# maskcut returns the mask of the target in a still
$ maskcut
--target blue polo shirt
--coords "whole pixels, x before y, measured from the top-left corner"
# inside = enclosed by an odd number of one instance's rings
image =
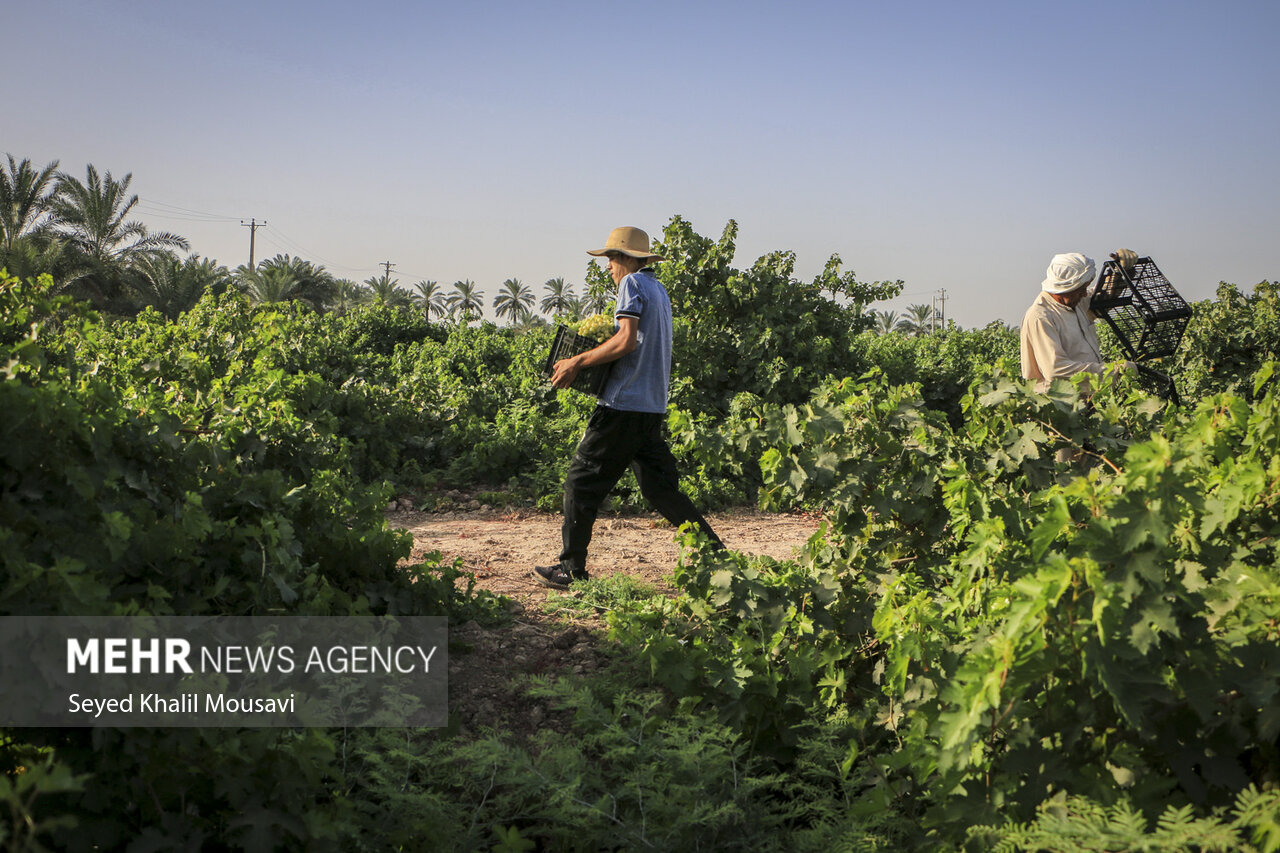
[[[672,346],[672,314],[668,293],[648,268],[626,276],[620,281],[616,299],[615,318],[630,317],[638,319],[638,341],[636,349],[615,362],[600,402],[611,409],[636,412],[665,413],[667,409]]]

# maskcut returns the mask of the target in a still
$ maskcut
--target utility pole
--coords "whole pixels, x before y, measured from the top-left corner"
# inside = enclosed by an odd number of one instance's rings
[[[389,261],[383,261],[380,265],[384,266],[385,274],[385,278],[389,279],[390,274],[390,270],[395,264]]]
[[[946,292],[945,288],[941,288],[938,292],[938,300],[941,307],[940,318],[943,330],[946,330],[945,308],[946,296]]]
[[[267,225],[266,221],[259,223],[252,217],[250,223],[245,223],[241,220],[241,227],[250,227],[251,232],[249,259],[249,267],[250,272],[255,270],[254,251],[256,230]]]

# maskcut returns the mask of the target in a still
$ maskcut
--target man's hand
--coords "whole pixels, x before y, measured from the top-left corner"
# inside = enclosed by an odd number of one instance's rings
[[[1128,249],[1120,249],[1109,256],[1119,264],[1126,274],[1132,274],[1138,257],[1137,253]]]
[[[615,361],[636,349],[638,342],[638,319],[631,316],[618,317],[618,329],[611,338],[591,349],[571,357],[557,361],[553,366],[551,384],[558,389],[568,388],[583,368]]]
[[[1126,360],[1112,364],[1105,369],[1106,374],[1113,377],[1118,377],[1124,374],[1136,374],[1138,371],[1138,365],[1134,362]]]
[[[553,373],[550,381],[554,388],[561,389],[568,388],[576,378],[581,368],[578,357],[558,360],[553,367]]]

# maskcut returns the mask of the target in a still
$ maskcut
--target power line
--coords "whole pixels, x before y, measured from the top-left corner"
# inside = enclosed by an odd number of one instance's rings
[[[327,267],[359,272],[366,271],[369,268],[359,267],[354,267],[336,264],[328,260],[307,248],[282,231],[277,225],[273,227],[274,233],[280,237],[287,243],[293,247],[293,251],[303,254],[321,261]]]
[[[246,227],[252,227],[240,218],[191,208],[152,199],[140,200],[138,204],[139,211],[155,218],[182,221],[207,222],[234,222],[238,220]],[[288,253],[295,253],[314,258],[328,267],[359,272],[368,271],[368,268],[347,266],[334,263],[312,251],[281,230],[278,224],[272,230],[282,243],[267,237],[268,242]]]
[[[226,218],[218,216],[209,216],[197,214],[185,214],[162,209],[154,209],[141,202],[137,206],[138,212],[155,219],[181,221],[217,223],[222,222],[235,221],[235,218]]]
[[[180,221],[217,223],[239,221],[241,226],[251,228],[250,263],[251,269],[256,258],[256,230],[267,224],[265,220],[258,222],[254,218],[247,224],[240,218],[190,208],[162,201],[140,199],[138,205],[139,211],[153,218]],[[294,254],[320,261],[327,269],[345,271],[351,273],[369,273],[373,269],[366,267],[356,267],[335,263],[311,250],[283,231],[277,222],[270,235],[264,235],[265,242],[287,254]],[[425,281],[431,277],[402,272],[399,274]],[[383,266],[389,276],[391,267],[396,265],[389,262],[383,262],[378,265]]]
[[[433,280],[429,277],[406,271],[401,271],[400,275],[420,281],[428,281]]]
[[[157,201],[148,197],[148,199],[138,199],[138,207],[156,207],[162,211],[167,211],[171,214],[185,214],[189,216],[205,216],[210,223],[217,219],[223,222],[236,222],[239,216],[226,216],[222,214],[210,213],[206,210],[193,210],[189,207],[171,204],[167,201]]]
[[[303,248],[277,239],[280,235],[277,227],[272,225],[272,232],[263,235],[264,245],[274,248],[280,254],[315,261],[320,261],[325,268],[331,270],[338,269],[356,272],[370,272],[371,268],[336,267],[330,264],[322,258],[318,258]]]

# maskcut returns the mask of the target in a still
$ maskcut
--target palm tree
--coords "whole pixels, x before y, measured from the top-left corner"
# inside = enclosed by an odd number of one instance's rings
[[[903,322],[901,318],[895,312],[887,310],[880,311],[872,309],[872,314],[875,319],[874,329],[879,334],[887,334],[898,329],[899,324]]]
[[[907,307],[907,317],[902,321],[903,331],[913,336],[922,336],[927,334],[931,331],[931,327],[935,314],[933,307],[929,305],[918,304]]]
[[[84,264],[84,271],[68,283],[70,288],[104,306],[118,308],[126,276],[133,264],[145,258],[170,249],[189,250],[189,244],[183,237],[167,232],[150,233],[140,222],[126,220],[138,200],[138,195],[127,195],[132,176],[128,174],[120,181],[115,181],[110,172],[100,175],[93,165],[89,165],[84,183],[67,173],[59,173],[51,205],[54,231],[68,242],[70,251]]]
[[[593,313],[590,309],[591,307],[590,296],[582,295],[584,296],[576,296],[570,299],[563,314],[556,318],[567,323],[573,323],[586,317]]]
[[[361,295],[363,288],[353,280],[347,279],[336,279],[333,284],[331,298],[327,307],[340,314],[344,314],[361,303]]]
[[[558,317],[567,312],[575,296],[571,285],[567,285],[563,277],[558,277],[547,280],[544,285],[548,295],[540,302],[540,310],[544,313],[549,313],[554,317]]]
[[[52,231],[52,206],[56,183],[58,161],[53,161],[41,170],[36,170],[27,158],[18,163],[12,155],[8,155],[8,172],[0,170],[0,268],[19,278],[35,278],[43,274],[50,274],[57,285],[62,285],[75,275],[80,266],[62,241]]]
[[[415,304],[423,310],[424,315],[428,320],[433,317],[443,317],[448,311],[445,294],[440,290],[437,281],[419,281],[413,287],[418,293],[412,297]]]
[[[171,320],[193,307],[206,292],[220,294],[233,283],[232,274],[224,267],[211,260],[192,255],[184,261],[171,252],[146,257],[135,265],[131,282],[142,305],[153,307]]]
[[[8,172],[0,170],[0,249],[7,253],[12,250],[16,241],[22,238],[46,235],[50,222],[50,213],[53,196],[56,190],[56,180],[58,161],[52,161],[42,170],[38,171],[33,168],[29,159],[24,159],[19,164],[11,153],[8,157]]]
[[[523,285],[518,279],[510,278],[503,282],[501,290],[494,300],[493,305],[497,317],[506,317],[513,322],[520,316],[521,312],[527,312],[535,302],[534,297],[527,286]]]
[[[55,285],[62,285],[72,278],[80,267],[68,251],[66,242],[51,237],[29,234],[17,237],[7,248],[0,245],[0,269],[6,269],[10,275],[22,279],[33,279],[43,274],[48,274],[53,278]]]
[[[259,272],[277,269],[287,272],[297,283],[294,298],[305,302],[317,310],[323,310],[333,298],[336,285],[336,278],[324,268],[304,259],[286,254],[279,254],[271,258],[259,262],[257,268]]]
[[[405,290],[399,287],[397,279],[391,279],[387,273],[375,278],[366,279],[363,283],[368,289],[365,293],[365,300],[369,304],[391,307],[401,307],[408,308],[411,304],[410,294]]]
[[[454,293],[448,296],[446,302],[449,308],[451,316],[459,318],[461,322],[466,323],[481,317],[483,308],[483,295],[474,282],[468,279],[453,283]]]
[[[520,315],[512,325],[512,327],[518,334],[522,334],[532,329],[545,327],[548,325],[547,321],[530,310],[526,308],[521,310]]]
[[[247,295],[255,304],[278,303],[302,299],[304,295],[304,283],[296,277],[294,270],[287,266],[277,265],[271,266],[261,265],[255,270],[250,270],[244,264],[236,270],[236,286]]]

